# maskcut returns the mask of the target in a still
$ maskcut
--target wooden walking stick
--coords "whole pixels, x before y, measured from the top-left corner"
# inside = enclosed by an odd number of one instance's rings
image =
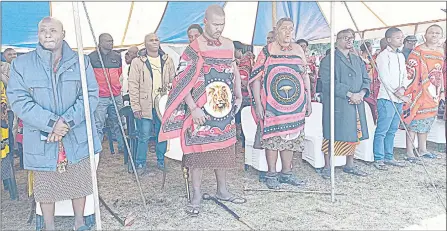
[[[238,215],[228,207],[224,204],[221,202],[216,198],[212,196],[207,193],[206,193],[201,197],[205,200],[209,200],[213,201],[218,205],[223,208],[223,209],[229,213],[237,220],[245,225],[251,230],[255,230],[252,225],[251,225],[241,217]]]

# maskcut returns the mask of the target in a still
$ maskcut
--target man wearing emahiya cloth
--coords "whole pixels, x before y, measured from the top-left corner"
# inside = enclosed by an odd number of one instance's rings
[[[225,14],[223,8],[217,5],[210,5],[205,13],[204,26],[204,33],[191,43],[182,54],[177,75],[174,79],[172,89],[169,94],[165,113],[163,117],[159,140],[165,140],[180,137],[183,153],[183,164],[191,170],[193,193],[190,204],[186,207],[186,212],[192,216],[197,216],[199,212],[202,193],[201,188],[202,169],[214,169],[216,175],[217,185],[216,199],[239,204],[246,203],[245,199],[234,195],[229,192],[226,185],[226,169],[236,168],[236,156],[235,152],[236,132],[235,115],[240,108],[242,102],[241,87],[241,81],[234,55],[234,46],[232,41],[221,36],[225,23]]]

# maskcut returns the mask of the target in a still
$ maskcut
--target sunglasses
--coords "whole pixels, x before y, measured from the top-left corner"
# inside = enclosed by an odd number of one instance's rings
[[[344,37],[340,37],[336,39],[343,39],[345,41],[353,41],[354,39],[354,37],[350,36],[342,36]]]

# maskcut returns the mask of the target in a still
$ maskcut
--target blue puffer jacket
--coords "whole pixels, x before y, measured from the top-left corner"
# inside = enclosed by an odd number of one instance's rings
[[[51,133],[56,122],[61,117],[69,124],[70,130],[63,139],[64,146],[69,164],[75,164],[89,156],[87,138],[87,134],[81,83],[78,55],[70,47],[64,40],[62,58],[57,72],[55,76],[52,68],[53,56],[51,52],[45,49],[39,44],[36,50],[18,57],[12,62],[7,91],[7,96],[13,110],[23,122],[23,159],[25,169],[41,171],[56,171],[58,148],[58,143],[48,143],[41,139],[42,134]],[[96,130],[94,112],[98,103],[98,86],[88,56],[85,56],[86,73],[92,123],[92,128],[95,153],[99,153],[101,149],[101,144]]]

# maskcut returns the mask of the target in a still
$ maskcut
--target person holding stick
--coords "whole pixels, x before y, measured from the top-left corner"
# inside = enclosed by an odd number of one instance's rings
[[[218,200],[239,204],[245,203],[246,199],[233,194],[228,190],[226,176],[227,169],[231,169],[237,167],[235,150],[236,132],[235,116],[241,107],[242,99],[240,74],[234,56],[234,46],[231,40],[221,36],[225,25],[225,13],[222,7],[218,5],[211,5],[206,9],[204,23],[204,33],[191,43],[182,54],[177,75],[173,80],[172,89],[169,93],[165,113],[163,117],[159,140],[165,140],[180,137],[183,153],[183,165],[191,170],[193,195],[185,210],[188,215],[195,216],[199,215],[202,196],[201,189],[202,169],[213,169],[216,175],[217,187],[217,192],[215,196]]]
[[[35,50],[18,57],[11,65],[11,73],[7,90],[7,94],[12,109],[23,121],[23,145],[24,165],[25,169],[34,171],[34,195],[36,202],[40,202],[45,224],[45,230],[55,230],[54,218],[55,202],[71,199],[75,216],[74,225],[74,230],[87,230],[84,221],[84,209],[87,195],[93,194],[91,171],[89,156],[87,131],[84,110],[84,100],[82,93],[79,57],[69,46],[65,39],[65,32],[60,21],[51,17],[45,17],[38,23],[38,35],[39,43]],[[94,121],[94,111],[98,103],[98,87],[89,58],[85,55],[87,85],[92,119]],[[92,130],[95,154],[102,150],[96,127],[92,125]]]

